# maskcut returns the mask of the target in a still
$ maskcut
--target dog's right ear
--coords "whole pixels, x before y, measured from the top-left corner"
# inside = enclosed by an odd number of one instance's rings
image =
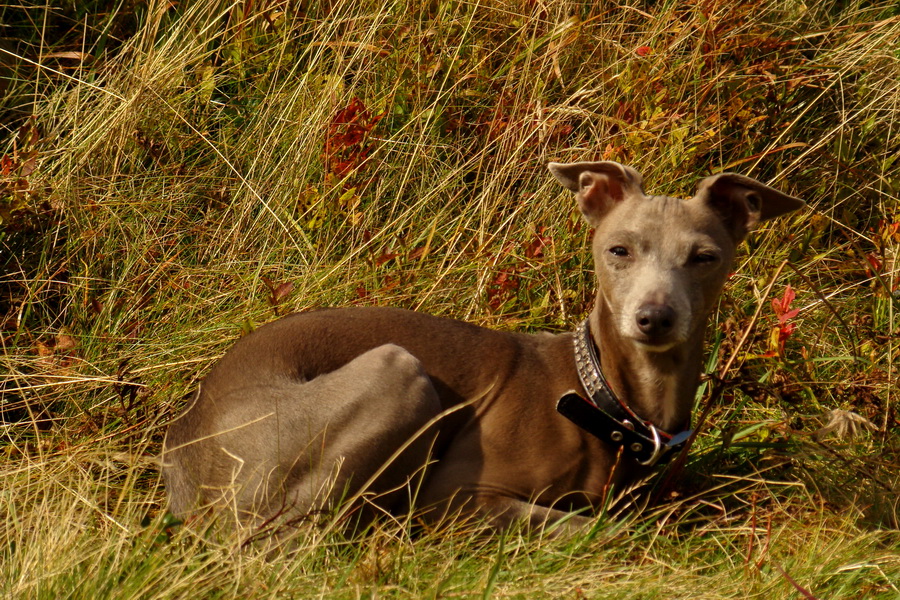
[[[579,207],[589,224],[596,227],[604,215],[616,204],[631,195],[643,195],[642,176],[638,172],[631,168],[612,161],[599,161],[601,162],[549,163],[547,167],[562,185],[576,194]]]

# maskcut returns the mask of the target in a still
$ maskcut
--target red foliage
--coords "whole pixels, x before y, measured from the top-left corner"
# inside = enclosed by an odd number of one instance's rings
[[[778,320],[777,333],[777,352],[779,355],[783,354],[785,344],[796,329],[796,324],[788,321],[799,314],[799,309],[791,309],[791,305],[794,300],[796,295],[789,284],[785,290],[782,298],[772,300],[772,306]],[[774,350],[768,354],[772,354]]]
[[[488,288],[487,292],[488,296],[488,304],[494,310],[499,309],[512,292],[518,289],[519,285],[518,277],[515,274],[515,268],[504,268],[497,276]]]
[[[544,254],[544,247],[552,242],[552,238],[548,235],[543,235],[547,228],[544,226],[539,226],[532,241],[524,247],[524,252],[526,257],[536,259],[542,259]]]
[[[782,324],[799,314],[799,309],[789,309],[796,295],[789,284],[785,290],[782,298],[772,300],[772,306],[780,324]]]
[[[488,304],[492,310],[496,310],[502,307],[504,303],[520,291],[521,274],[533,268],[527,260],[518,257],[515,263],[502,269],[488,286],[487,290]],[[522,243],[520,247],[526,259],[540,260],[544,259],[544,248],[553,243],[552,237],[548,234],[546,226],[538,226],[530,241]],[[506,256],[513,254],[514,245],[510,244],[502,249],[499,255]],[[524,289],[529,290],[534,286],[533,282]]]
[[[341,178],[364,168],[368,158],[375,146],[367,141],[372,131],[386,113],[373,114],[359,98],[354,97],[347,106],[339,110],[330,121],[326,133],[323,157],[326,173]]]
[[[545,144],[558,144],[567,138],[574,130],[573,126],[561,119],[544,117],[544,111],[532,102],[522,102],[511,89],[502,90],[494,107],[482,111],[475,116],[472,123],[462,114],[449,118],[445,128],[449,132],[471,128],[478,134],[484,136],[490,141],[494,141],[506,135],[522,136],[525,147],[535,147]],[[534,131],[540,131],[539,135],[534,135]]]

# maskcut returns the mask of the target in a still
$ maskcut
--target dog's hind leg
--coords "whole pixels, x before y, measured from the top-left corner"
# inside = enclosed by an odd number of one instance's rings
[[[424,468],[434,435],[421,434],[383,470],[386,462],[431,420],[442,412],[436,391],[417,358],[398,346],[388,344],[370,350],[338,369],[308,381],[281,380],[237,389],[217,398],[203,391],[194,406],[171,427],[164,457],[164,471],[169,484],[189,488],[202,504],[229,504],[240,521],[257,523],[275,516],[298,517],[320,508],[335,507],[340,500],[365,492],[367,508],[390,511],[393,505],[402,501],[404,483]],[[374,477],[374,482],[366,491],[359,488]],[[203,430],[191,426],[203,422]]]

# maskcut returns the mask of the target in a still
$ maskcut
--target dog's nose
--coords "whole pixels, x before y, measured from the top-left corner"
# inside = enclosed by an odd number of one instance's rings
[[[638,309],[636,316],[636,320],[639,330],[647,336],[656,338],[666,336],[673,330],[675,323],[675,312],[671,306],[663,304],[645,304]]]

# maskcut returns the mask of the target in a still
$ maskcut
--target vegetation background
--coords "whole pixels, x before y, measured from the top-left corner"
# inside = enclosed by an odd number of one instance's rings
[[[899,598],[900,592],[898,365],[900,286],[900,6],[895,2],[773,0],[623,3],[525,0],[235,1],[35,0],[0,5],[0,515],[0,593],[11,598],[307,598]],[[166,424],[211,364],[243,333],[288,311],[352,304],[403,306],[504,329],[566,331],[589,311],[593,285],[584,227],[568,194],[550,179],[547,161],[614,159],[640,169],[650,192],[689,196],[700,177],[725,170],[741,171],[808,201],[809,209],[761,229],[744,248],[709,332],[708,378],[698,395],[697,422],[704,424],[689,457],[656,480],[658,502],[642,511],[599,516],[594,531],[577,540],[555,541],[522,535],[476,536],[470,524],[440,535],[389,521],[358,541],[312,526],[294,555],[267,557],[238,541],[209,541],[166,516],[156,460]]]

